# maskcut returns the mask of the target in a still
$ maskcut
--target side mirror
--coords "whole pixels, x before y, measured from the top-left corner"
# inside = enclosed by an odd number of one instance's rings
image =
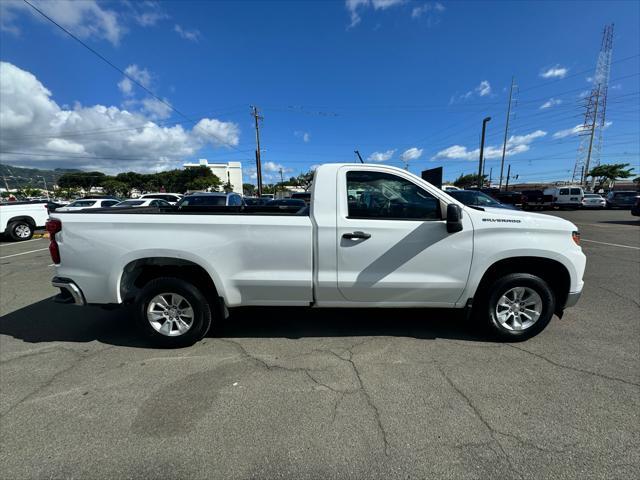
[[[446,225],[448,233],[455,233],[463,230],[462,217],[462,210],[459,205],[453,204],[447,204],[447,214]]]

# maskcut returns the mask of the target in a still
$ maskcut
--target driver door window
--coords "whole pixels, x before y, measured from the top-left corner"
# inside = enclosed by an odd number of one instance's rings
[[[353,219],[408,220],[442,220],[439,200],[413,183],[401,177],[387,173],[371,171],[351,171],[346,174],[347,182],[348,218]]]

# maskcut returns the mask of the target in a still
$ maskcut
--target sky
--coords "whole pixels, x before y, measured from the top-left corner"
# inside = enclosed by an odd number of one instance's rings
[[[477,171],[482,118],[490,115],[485,146],[486,170],[494,181],[499,174],[511,80],[516,84],[505,159],[520,183],[570,179],[582,137],[577,135],[591,88],[605,23],[615,23],[612,60],[601,161],[605,163],[630,163],[640,171],[640,3],[635,1],[579,2],[465,2],[393,0],[302,1],[290,2],[28,0],[85,44],[87,49],[22,1],[0,0],[0,163],[28,167],[97,169],[111,174],[123,171],[153,172],[179,167],[184,163],[206,158],[210,162],[241,161],[246,181],[255,181],[255,129],[249,106],[258,106],[264,179],[270,183],[305,171],[325,162],[354,162],[356,148],[367,162],[406,167],[417,175],[424,169],[443,166],[445,180]]]

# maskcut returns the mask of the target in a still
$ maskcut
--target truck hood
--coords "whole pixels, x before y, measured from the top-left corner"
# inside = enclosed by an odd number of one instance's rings
[[[569,232],[578,230],[577,226],[570,222],[564,219],[550,215],[523,211],[499,208],[483,207],[484,211],[477,210],[466,207],[465,209],[473,220],[473,221],[483,225],[510,226],[518,226],[567,231]]]

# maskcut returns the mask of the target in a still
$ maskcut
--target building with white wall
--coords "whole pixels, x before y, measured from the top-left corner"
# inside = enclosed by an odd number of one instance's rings
[[[198,163],[185,163],[183,167],[191,167],[206,166],[220,179],[223,184],[230,182],[233,187],[233,192],[241,194],[243,193],[243,184],[242,167],[241,162],[215,163],[210,163],[205,159],[200,159]]]

